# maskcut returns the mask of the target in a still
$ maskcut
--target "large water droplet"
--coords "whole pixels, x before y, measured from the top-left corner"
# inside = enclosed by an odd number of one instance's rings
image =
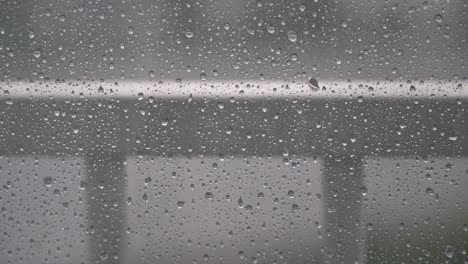
[[[318,91],[320,88],[318,82],[315,78],[309,78],[308,85],[312,91]]]

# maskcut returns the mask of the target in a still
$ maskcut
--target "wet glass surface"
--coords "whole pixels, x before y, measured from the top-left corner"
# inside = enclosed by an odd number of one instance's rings
[[[165,1],[0,1],[0,186],[0,263],[417,263],[468,263],[468,161],[468,90],[467,75],[468,3],[464,1],[342,1],[322,0],[302,1]]]

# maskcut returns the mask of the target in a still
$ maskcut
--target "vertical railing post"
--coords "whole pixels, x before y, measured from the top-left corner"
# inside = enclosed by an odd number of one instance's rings
[[[93,264],[98,263],[115,264],[122,263],[125,258],[126,248],[125,230],[126,216],[126,188],[127,184],[126,169],[125,165],[126,159],[125,155],[101,152],[103,153],[94,153],[86,157],[86,164],[85,168],[87,175],[87,203],[88,225],[90,235],[88,243],[90,252],[89,259],[89,263]]]
[[[323,254],[322,263],[346,264],[351,263],[366,263],[366,248],[365,233],[361,219],[361,203],[364,190],[363,160],[361,156],[343,155],[329,155],[325,157],[323,187],[325,222],[325,246]]]

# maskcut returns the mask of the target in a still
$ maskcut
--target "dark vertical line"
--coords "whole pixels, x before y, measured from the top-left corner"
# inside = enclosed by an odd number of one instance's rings
[[[88,190],[87,195],[87,199],[88,227],[90,231],[89,244],[89,263],[110,263],[114,264],[123,263],[126,251],[125,227],[126,219],[126,205],[125,201],[126,193],[126,156],[122,154],[104,153],[94,153],[86,157],[86,166]]]
[[[326,232],[325,236],[325,250],[323,254],[323,263],[366,263],[365,254],[365,235],[363,232],[361,219],[361,202],[364,189],[362,189],[364,182],[363,162],[361,156],[340,155],[342,156],[331,155],[325,157],[323,187],[325,223]]]

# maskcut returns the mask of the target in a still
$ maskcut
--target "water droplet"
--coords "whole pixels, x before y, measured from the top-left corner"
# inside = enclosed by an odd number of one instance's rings
[[[303,4],[302,3],[299,7],[299,10],[302,12],[304,12],[306,8],[307,7]]]
[[[209,200],[212,200],[214,196],[213,197],[213,193],[209,192],[206,192],[205,194],[205,198]]]
[[[444,254],[445,252],[445,256],[450,259],[452,259],[454,256],[455,251],[453,247],[449,245],[447,245]]]
[[[36,50],[36,52],[35,50],[33,54],[35,58],[39,58],[41,55],[41,54],[40,50]]]
[[[148,71],[150,72],[148,73],[151,78],[154,78],[155,76],[155,72],[151,70],[152,71]]]
[[[434,190],[432,188],[428,187],[426,189],[426,193],[430,195],[434,195]]]
[[[43,178],[43,183],[47,186],[51,186],[52,182],[53,182],[53,178],[49,176],[47,176]]]
[[[437,13],[434,17],[434,20],[438,23],[442,23],[443,19],[442,15],[438,14]]]
[[[99,255],[101,259],[102,260],[104,261],[107,260],[109,256],[107,252],[103,252]]]
[[[104,88],[101,86],[99,86],[98,91],[99,94],[104,94]]]
[[[294,196],[294,191],[293,190],[289,190],[288,192],[288,196],[291,198],[295,197]]]
[[[368,191],[366,187],[362,186],[364,187],[361,187],[360,192],[361,190],[362,195],[366,195]]]
[[[267,26],[267,32],[271,34],[273,34],[275,31],[275,27],[270,24],[270,25]]]
[[[193,37],[194,35],[194,33],[190,31],[186,31],[185,33],[184,31],[184,35],[189,39]]]
[[[207,77],[205,73],[201,73],[203,74],[200,74],[200,78],[203,82],[204,81],[208,78]]]
[[[297,41],[297,36],[296,32],[292,31],[289,31],[287,32],[288,40],[294,43]]]
[[[177,204],[177,206],[179,209],[183,207],[184,205],[184,201],[178,201]]]
[[[340,65],[342,62],[340,58],[339,57],[335,57],[336,64]]]
[[[146,177],[144,181],[145,185],[148,185],[152,180],[152,178],[151,177],[147,177],[147,179]]]
[[[453,132],[450,132],[449,136],[449,140],[454,141],[456,141],[458,139],[458,135],[455,131],[451,131]]]
[[[411,85],[410,88],[410,92],[415,92],[416,91],[416,87],[413,85]]]
[[[225,23],[224,25],[224,29],[227,30],[231,29],[230,28],[230,23]]]
[[[313,91],[318,91],[320,88],[318,82],[315,78],[309,78],[308,84],[309,88]]]
[[[239,208],[242,208],[244,204],[244,203],[241,197],[238,199],[238,204]]]
[[[297,204],[293,204],[292,207],[292,211],[299,211],[299,206]]]

